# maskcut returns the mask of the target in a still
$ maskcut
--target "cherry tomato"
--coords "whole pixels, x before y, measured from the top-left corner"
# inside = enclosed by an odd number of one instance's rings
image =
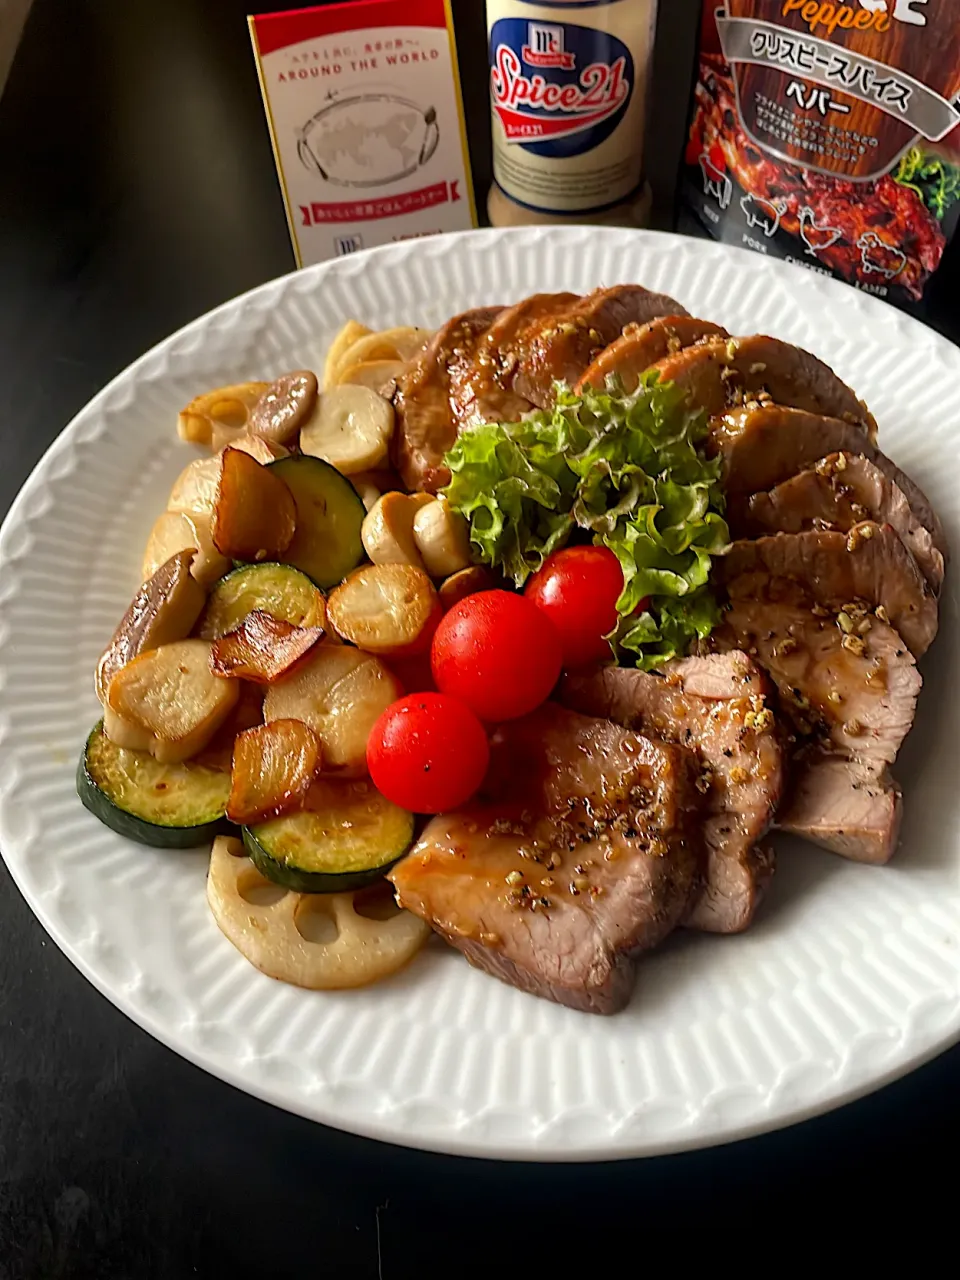
[[[561,671],[561,645],[556,631],[547,616],[522,597],[500,589],[469,596],[449,610],[440,622],[431,647],[431,666],[439,690],[460,698],[484,721],[497,722],[523,716],[544,702],[555,685]]]
[[[611,658],[610,646],[603,637],[614,629],[618,620],[616,602],[624,587],[623,573],[617,556],[605,547],[582,546],[563,549],[549,556],[539,571],[531,577],[525,588],[525,596],[549,617],[561,638],[564,668],[572,668]]]
[[[399,656],[391,655],[380,658],[398,679],[403,690],[409,693],[428,691],[436,691],[430,663],[429,648],[427,651],[410,656]]]
[[[367,744],[367,764],[373,784],[389,800],[410,812],[432,814],[454,809],[468,800],[483,782],[489,759],[489,749],[485,731],[474,713],[458,699],[432,692],[423,692],[405,696],[388,707],[373,725]]]

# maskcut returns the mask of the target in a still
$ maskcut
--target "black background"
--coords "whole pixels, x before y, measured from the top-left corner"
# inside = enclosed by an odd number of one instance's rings
[[[180,1280],[181,1276],[393,1278],[450,1271],[463,1275],[572,1274],[581,1248],[598,1268],[651,1266],[650,1237],[676,1241],[672,1257],[692,1258],[691,1232],[711,1231],[713,1260],[735,1265],[753,1255],[766,1226],[783,1221],[812,1232],[836,1216],[883,1231],[893,1220],[941,1224],[958,1182],[951,1170],[960,1129],[958,1049],[863,1102],[782,1133],[699,1154],[606,1166],[544,1167],[455,1160],[389,1148],[312,1125],[263,1105],[208,1077],[147,1037],[90,988],[47,938],[0,867],[0,1279]],[[167,333],[210,307],[293,266],[244,20],[245,0],[36,0],[0,109],[0,507],[2,511],[59,429],[108,379]],[[669,225],[695,42],[697,0],[663,0],[649,159],[660,225]],[[483,10],[479,0],[454,2],[479,198],[489,177]],[[934,291],[932,322],[957,334],[956,253]]]

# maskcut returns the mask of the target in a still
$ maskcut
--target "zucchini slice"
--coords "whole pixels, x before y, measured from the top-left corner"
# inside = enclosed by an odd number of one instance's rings
[[[336,585],[365,558],[360,531],[366,512],[361,499],[351,483],[332,466],[318,458],[299,454],[270,463],[269,469],[285,483],[293,495],[297,511],[295,535],[284,553],[284,561],[306,573],[322,590]]]
[[[264,877],[299,893],[339,893],[360,888],[379,878],[408,851],[414,836],[414,816],[385,799],[368,780],[321,780],[313,784],[304,810],[242,829],[244,844],[251,860]]]
[[[190,761],[177,764],[162,764],[148,753],[118,747],[106,737],[101,720],[90,733],[77,769],[76,787],[83,805],[108,827],[123,836],[143,844],[163,848],[190,848],[207,842],[228,827],[224,817],[230,791],[231,775]]]
[[[307,575],[290,565],[270,562],[264,562],[238,568],[227,574],[214,586],[197,628],[200,638],[216,640],[237,629],[253,610],[262,610],[278,620],[303,628],[325,627],[325,598]]]

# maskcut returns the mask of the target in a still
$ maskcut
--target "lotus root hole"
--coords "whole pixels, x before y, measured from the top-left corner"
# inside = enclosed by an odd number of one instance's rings
[[[323,945],[334,942],[339,935],[339,928],[323,895],[305,895],[298,905],[294,915],[294,922],[298,932],[306,942]]]
[[[286,891],[282,886],[275,884],[263,877],[257,872],[251,869],[245,872],[238,881],[237,890],[241,898],[248,903],[255,906],[266,907],[273,906],[286,896]]]
[[[211,416],[217,421],[226,427],[242,429],[248,421],[248,408],[240,400],[231,400],[217,401],[211,410]]]
[[[393,888],[385,880],[357,893],[354,899],[353,908],[357,915],[377,921],[388,921],[400,914],[400,909],[395,900]]]

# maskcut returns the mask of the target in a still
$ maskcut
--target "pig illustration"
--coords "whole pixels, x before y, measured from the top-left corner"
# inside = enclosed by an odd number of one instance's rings
[[[746,218],[748,227],[761,229],[768,238],[773,236],[778,229],[781,216],[786,208],[786,202],[779,198],[772,202],[747,192],[740,200],[740,205]]]

